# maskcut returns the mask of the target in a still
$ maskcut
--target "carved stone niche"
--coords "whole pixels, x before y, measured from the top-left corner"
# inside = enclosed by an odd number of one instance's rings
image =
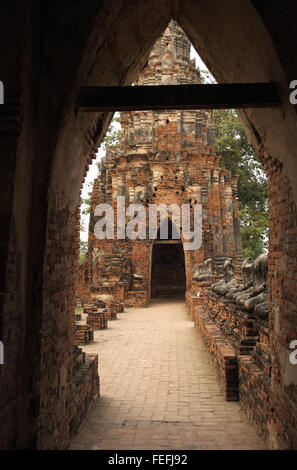
[[[192,280],[201,282],[210,280],[212,276],[212,260],[209,258],[202,263],[195,267],[194,267],[193,271]]]

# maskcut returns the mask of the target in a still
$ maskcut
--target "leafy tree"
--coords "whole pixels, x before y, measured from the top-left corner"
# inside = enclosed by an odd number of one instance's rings
[[[86,255],[88,248],[88,242],[80,240],[80,251],[79,260],[79,264],[82,264],[86,259]]]
[[[120,144],[121,140],[121,130],[119,127],[120,119],[120,115],[119,113],[115,113],[109,127],[103,142],[103,146],[104,150],[111,146],[116,146]]]
[[[115,113],[115,114],[111,122],[106,135],[103,142],[103,148],[106,152],[107,147],[119,145],[121,141],[121,131],[119,127],[120,117],[120,113]],[[92,194],[93,182],[88,184],[88,189],[89,189],[87,198],[82,198],[81,203],[83,206],[82,210],[82,214],[86,215],[90,213],[91,198]],[[85,259],[85,254],[81,248],[80,253],[80,262],[83,262]],[[98,169],[98,173],[100,174],[101,166],[101,162],[97,160],[96,164]],[[81,224],[80,231],[85,231],[85,229]]]
[[[85,206],[82,210],[82,214],[86,215],[90,213],[90,209],[91,201],[92,194],[93,182],[92,182],[88,184],[88,189],[89,189],[88,193],[88,197],[86,198],[82,198],[81,201],[84,206],[85,204]],[[82,230],[80,231],[85,231],[83,230]]]
[[[217,154],[221,155],[221,159],[220,163],[222,167],[231,170],[233,174],[239,174],[238,187],[238,193],[239,211],[241,223],[241,230],[243,253],[244,258],[249,257],[254,259],[260,254],[267,249],[268,225],[269,221],[268,212],[268,199],[267,180],[258,157],[248,140],[245,131],[237,114],[234,110],[222,110],[214,110],[214,115],[216,119],[216,148]],[[208,70],[200,70],[202,82],[206,83],[216,83],[215,79]]]
[[[253,259],[266,250],[267,246],[268,224],[268,201],[267,180],[258,157],[248,140],[244,129],[235,111],[233,110],[215,110],[214,113],[216,120],[216,149],[218,154],[221,155],[221,166],[232,171],[232,174],[239,174],[238,187],[239,211],[241,222],[241,231],[244,258],[249,256]]]
[[[80,243],[80,247],[81,251],[86,253],[88,248],[88,242],[84,241],[81,240]]]
[[[120,114],[116,112],[111,122],[106,135],[103,142],[103,146],[104,150],[111,146],[115,146],[120,144],[121,140],[121,131],[118,124],[120,121]],[[90,206],[91,202],[92,190],[93,182],[88,184],[89,189],[87,198],[82,198],[82,202],[85,206],[82,211],[83,214],[86,215],[90,213]],[[96,164],[98,169],[98,173],[100,174],[101,166],[101,162],[97,160]]]

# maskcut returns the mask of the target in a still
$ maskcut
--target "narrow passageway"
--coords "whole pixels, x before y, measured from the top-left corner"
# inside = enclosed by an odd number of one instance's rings
[[[109,329],[95,332],[95,343],[84,348],[87,352],[99,354],[100,393],[101,398],[90,412],[86,422],[72,443],[71,449],[245,449],[265,449],[254,428],[242,411],[238,402],[226,402],[222,395],[202,343],[187,314],[184,301],[156,300],[147,308],[131,308],[118,315],[119,319],[109,323]]]

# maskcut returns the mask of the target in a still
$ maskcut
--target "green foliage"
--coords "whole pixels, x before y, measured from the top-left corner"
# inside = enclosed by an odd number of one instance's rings
[[[216,149],[218,154],[221,155],[221,166],[232,171],[232,174],[239,174],[238,187],[239,210],[241,222],[241,230],[244,258],[250,255],[253,259],[267,249],[268,221],[268,202],[267,181],[265,173],[262,169],[261,164],[252,146],[248,141],[245,131],[235,111],[233,110],[216,110],[214,113],[216,120]]]
[[[119,128],[118,124],[120,121],[120,114],[116,113],[113,118],[111,122],[106,135],[103,142],[103,146],[104,150],[111,146],[119,145],[121,141],[121,131]],[[90,213],[91,200],[93,183],[89,183],[88,188],[89,186],[88,197],[86,198],[82,198],[81,202],[86,206],[82,209],[82,214],[86,215]],[[101,162],[97,160],[96,164],[98,169],[99,175],[101,168]],[[80,231],[85,231],[82,227]]]
[[[267,249],[268,223],[268,197],[266,176],[262,169],[261,164],[252,146],[248,141],[245,131],[235,111],[233,110],[215,110],[214,113],[216,120],[216,149],[218,154],[221,155],[221,166],[232,171],[232,174],[239,174],[238,187],[239,211],[241,222],[241,230],[243,253],[243,258],[250,257],[254,259],[260,254]],[[200,70],[202,83],[216,83],[214,77],[210,74],[208,70]]]
[[[85,252],[81,252],[80,250],[79,260],[79,264],[81,264],[85,262],[86,260],[86,254]]]
[[[87,198],[83,198],[81,199],[81,203],[85,205],[86,207],[82,209],[82,214],[86,215],[90,213],[91,200],[92,194],[93,182],[92,182],[88,184],[88,189],[89,189],[88,193],[88,197]],[[84,228],[80,230],[83,231],[84,231]]]
[[[121,140],[121,130],[118,125],[120,122],[120,115],[121,114],[117,113],[113,116],[113,118],[111,122],[106,135],[103,142],[103,146],[104,150],[111,146],[116,146],[120,144]]]
[[[79,264],[81,264],[86,261],[86,255],[88,248],[88,242],[80,240],[80,249],[79,260]]]
[[[243,253],[245,258],[250,256],[253,260],[264,251],[264,248],[267,248],[267,236],[268,216],[267,211],[263,210],[264,211],[257,210],[255,212],[248,207],[241,204],[239,209],[241,220],[241,230],[243,249]]]
[[[81,240],[80,243],[80,248],[81,252],[82,252],[86,253],[88,249],[88,242],[84,241]]]

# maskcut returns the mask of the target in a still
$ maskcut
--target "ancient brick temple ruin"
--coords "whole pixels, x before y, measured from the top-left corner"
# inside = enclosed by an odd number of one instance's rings
[[[237,197],[237,176],[219,166],[220,159],[215,150],[215,124],[212,111],[204,110],[173,111],[121,112],[121,142],[119,146],[109,147],[106,156],[101,162],[100,174],[94,183],[91,204],[91,216],[89,230],[89,248],[87,257],[88,283],[93,294],[107,294],[129,306],[135,305],[146,306],[151,297],[182,295],[191,290],[194,269],[208,259],[213,278],[221,275],[225,258],[231,258],[237,272],[242,260]],[[190,43],[180,27],[172,20],[164,33],[152,50],[146,65],[139,75],[135,85],[156,85],[189,84],[201,82],[199,71],[190,57]],[[196,204],[202,206],[202,245],[197,249],[184,249],[185,238],[181,235],[179,240],[174,238],[174,232],[178,233],[173,214],[169,214],[169,220],[158,220],[158,226],[169,223],[169,240],[161,239],[159,232],[149,239],[149,206],[153,204],[177,204],[180,209],[183,204],[188,204],[192,213]],[[117,230],[116,224],[118,196],[125,197],[125,206],[120,209],[122,213],[130,203],[142,204],[146,214],[145,239],[110,239],[98,240],[95,235],[95,225],[98,218],[93,213],[98,204],[112,204],[115,216],[115,238]],[[125,225],[132,218],[126,215]]]
[[[173,294],[165,277],[162,292],[151,278],[164,276],[154,251],[172,249],[158,242],[115,240],[101,243],[90,235],[89,261],[81,270],[79,292],[75,288],[79,243],[79,218],[80,190],[90,165],[105,137],[112,115],[108,111],[80,112],[77,105],[82,88],[114,86],[118,89],[138,83],[195,82],[200,78],[188,59],[188,43],[177,28],[170,24],[167,41],[157,42],[164,52],[160,61],[158,50],[149,58],[152,48],[172,19],[179,24],[218,83],[230,85],[236,84],[275,83],[279,100],[274,108],[260,106],[237,109],[241,121],[267,175],[269,203],[269,249],[267,265],[265,259],[245,263],[242,275],[236,208],[236,177],[221,170],[213,146],[211,112],[123,113],[123,136],[121,148],[111,150],[94,189],[93,208],[97,201],[113,200],[112,195],[123,190],[127,202],[139,200],[144,204],[169,198],[201,203],[203,207],[203,244],[198,252],[183,252],[181,243],[170,243],[178,265],[185,263],[184,275],[180,266],[178,282],[183,282],[188,308],[198,331],[203,338],[227,400],[239,399],[272,449],[297,449],[297,365],[291,361],[292,344],[297,338],[297,132],[296,106],[290,100],[290,85],[297,77],[296,32],[297,3],[287,0],[202,1],[192,0],[110,0],[106,2],[78,0],[72,3],[59,0],[22,2],[10,0],[0,5],[0,80],[4,86],[4,104],[0,104],[0,228],[1,271],[0,276],[0,339],[4,349],[4,364],[0,363],[0,447],[6,449],[66,449],[99,392],[97,356],[88,356],[75,346],[75,290],[87,309],[78,320],[90,319],[79,330],[82,341],[92,341],[92,329],[106,327],[106,320],[114,318],[123,305],[138,301],[145,305],[151,295]],[[140,102],[148,105],[148,95],[144,90]],[[183,95],[177,87],[174,97],[176,103]],[[89,304],[90,294],[104,296]],[[102,262],[99,245],[107,263]],[[153,118],[153,126],[143,124]],[[140,123],[147,135],[140,134]],[[112,296],[122,299],[111,303]]]
[[[226,401],[240,401],[242,406],[255,425],[259,434],[266,440],[268,436],[267,419],[270,412],[272,363],[271,358],[267,254],[263,254],[253,262],[242,259],[237,193],[237,176],[220,167],[220,159],[215,150],[215,121],[211,110],[163,111],[137,111],[121,113],[121,145],[109,147],[100,165],[100,173],[93,185],[87,259],[79,268],[76,289],[76,301],[84,306],[85,323],[81,322],[81,314],[77,315],[75,338],[78,344],[89,343],[94,329],[107,328],[107,319],[113,319],[124,307],[147,306],[151,298],[185,296],[188,311],[206,347]],[[145,65],[134,85],[163,85],[201,83],[200,72],[190,58],[190,43],[178,24],[171,20],[161,39],[156,42]],[[158,219],[154,236],[150,237],[149,226],[150,205],[155,205],[162,206],[189,204],[192,220],[195,207],[202,207],[202,245],[194,249],[185,249],[186,240],[172,211]],[[114,239],[98,239],[96,224],[99,218],[95,208],[103,203],[113,207]],[[141,204],[145,217],[134,227],[139,237],[132,239],[126,236],[117,237],[118,220],[125,227],[134,217],[134,213],[126,213],[129,204]],[[168,224],[168,237],[162,238],[162,226]]]

